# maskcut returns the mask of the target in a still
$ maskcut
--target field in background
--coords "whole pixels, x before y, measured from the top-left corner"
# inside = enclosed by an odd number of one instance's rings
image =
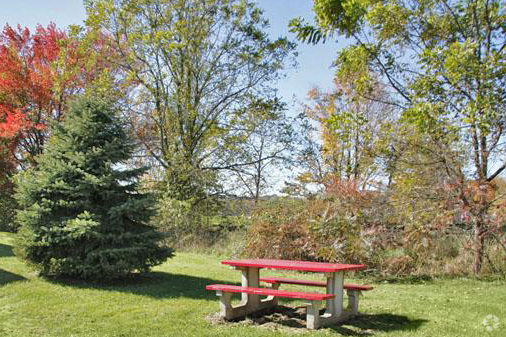
[[[361,311],[368,314],[345,325],[314,331],[308,331],[298,326],[290,327],[290,322],[279,322],[284,324],[255,324],[249,321],[225,324],[210,323],[206,317],[216,312],[218,305],[215,294],[204,291],[205,285],[211,283],[234,283],[239,281],[239,273],[219,264],[221,258],[202,254],[181,253],[143,278],[109,285],[100,285],[81,282],[51,282],[39,278],[12,254],[12,234],[0,233],[0,337],[82,336],[113,337],[172,336],[291,336],[337,336],[341,335],[400,336],[505,336],[506,329],[506,281],[490,282],[466,279],[442,280],[427,281],[414,284],[374,284],[376,289],[366,294],[360,303]],[[499,318],[499,327],[488,332],[482,322],[488,314]],[[294,307],[304,303],[292,301],[283,303]],[[303,275],[314,279],[318,275]]]

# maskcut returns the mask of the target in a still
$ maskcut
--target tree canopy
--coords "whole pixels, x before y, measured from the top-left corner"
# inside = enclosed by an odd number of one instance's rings
[[[173,184],[178,176],[185,177],[188,173],[178,172],[185,167],[190,172],[197,170],[223,171],[250,164],[241,161],[235,150],[246,136],[246,131],[242,124],[255,109],[246,109],[258,98],[272,99],[274,93],[272,85],[279,76],[287,58],[294,47],[287,39],[281,38],[271,41],[266,34],[267,21],[252,1],[218,0],[209,1],[167,0],[158,1],[142,0],[101,0],[87,2],[87,26],[110,36],[110,46],[122,56],[121,65],[138,85],[133,102],[133,118],[137,134],[143,145],[146,153],[168,172]],[[196,176],[216,177],[215,173]]]

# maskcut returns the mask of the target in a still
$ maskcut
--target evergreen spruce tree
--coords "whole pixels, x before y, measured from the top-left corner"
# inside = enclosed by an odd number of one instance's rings
[[[17,197],[20,207],[17,217],[20,228],[16,250],[17,254],[36,267],[41,275],[73,277],[96,280],[121,278],[135,271],[147,271],[150,267],[160,264],[172,255],[172,250],[160,244],[163,235],[147,224],[152,212],[152,197],[136,191],[138,176],[144,173],[145,169],[130,169],[126,164],[133,151],[133,145],[118,118],[116,110],[110,102],[82,97],[73,103],[63,125],[54,125],[52,136],[43,154],[38,159],[37,168],[26,172],[19,177]]]

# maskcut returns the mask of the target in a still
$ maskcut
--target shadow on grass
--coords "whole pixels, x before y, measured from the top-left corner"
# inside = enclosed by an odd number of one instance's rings
[[[9,283],[15,282],[18,281],[26,280],[27,279],[21,276],[2,269],[0,269],[0,287],[1,287]]]
[[[342,324],[331,325],[328,328],[345,336],[371,336],[380,333],[399,331],[403,331],[407,332],[416,330],[422,325],[429,321],[422,319],[410,319],[405,316],[384,313],[379,314],[371,314],[367,315],[363,314]],[[306,328],[306,311],[305,306],[292,307],[281,305],[271,309],[267,309],[257,313],[249,315],[245,318],[240,318],[233,321],[256,325],[265,325],[282,326],[291,329],[295,331]],[[221,319],[215,313],[215,317],[211,317],[211,321],[215,321],[222,324],[227,324]],[[323,308],[320,313],[324,314]]]
[[[230,284],[230,282],[181,274],[173,274],[157,271],[145,274],[131,277],[131,278],[110,282],[96,283],[79,280],[69,279],[47,279],[47,281],[64,286],[76,287],[77,288],[120,292],[151,297],[158,299],[163,299],[183,297],[195,299],[217,299],[214,291],[208,291],[205,289],[206,285],[219,283],[220,284]]]
[[[14,255],[13,251],[12,246],[3,244],[0,243],[0,257],[10,257],[14,256]]]
[[[27,279],[17,274],[12,273],[8,271],[4,270],[0,268],[0,287],[1,287],[9,283],[19,281],[25,280]],[[11,246],[10,245],[0,244],[0,258],[5,257],[10,257],[14,256],[14,254]]]
[[[61,285],[85,289],[94,289],[108,291],[114,291],[147,296],[159,299],[183,297],[198,299],[217,299],[214,292],[205,290],[205,286],[213,283],[229,284],[230,282],[181,274],[171,274],[163,272],[156,271],[134,276],[127,279],[111,282],[95,283],[81,280],[61,278],[57,279],[51,278],[44,278],[49,282]],[[0,286],[14,281],[25,280],[25,278],[7,271],[0,269]],[[12,246],[0,244],[0,257],[9,257],[14,256]]]
[[[380,314],[361,315],[339,326],[333,326],[330,328],[344,336],[356,336],[373,335],[380,332],[403,331],[412,331],[417,330],[421,326],[428,321],[424,319],[410,319],[406,316],[384,313]]]
[[[407,275],[405,276],[398,276],[380,277],[374,278],[373,281],[377,283],[403,284],[423,284],[432,283],[434,282],[434,278],[432,276],[428,275]]]
[[[119,292],[135,294],[160,299],[183,297],[197,299],[210,299],[218,301],[214,291],[206,291],[205,286],[211,284],[230,284],[230,282],[201,277],[179,274],[171,274],[163,272],[155,271],[144,274],[133,276],[129,278],[111,282],[92,282],[74,279],[62,278],[44,278],[46,281],[63,286],[85,289],[90,289]],[[0,286],[14,281],[25,280],[25,278],[7,271],[0,269]],[[0,244],[0,257],[9,257],[14,256],[12,247],[4,244]]]

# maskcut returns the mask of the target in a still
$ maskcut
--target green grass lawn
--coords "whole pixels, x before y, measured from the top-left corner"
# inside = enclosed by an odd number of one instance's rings
[[[294,334],[305,336],[373,335],[380,336],[506,336],[506,283],[497,281],[491,282],[472,280],[439,280],[416,284],[374,284],[376,289],[365,294],[360,303],[361,311],[367,315],[343,325],[312,331],[299,327],[290,327],[279,324],[254,324],[250,321],[222,324],[211,323],[205,318],[218,310],[217,296],[204,290],[206,284],[239,282],[240,273],[219,264],[220,258],[206,255],[181,253],[143,279],[111,285],[96,285],[80,282],[52,282],[39,278],[12,254],[12,235],[0,232],[0,337],[57,336],[115,336],[119,337],[166,336],[290,336]],[[488,314],[498,316],[500,326],[489,333],[481,323]],[[283,302],[291,306],[302,305],[301,301]],[[318,275],[303,275],[307,278],[316,278]]]

